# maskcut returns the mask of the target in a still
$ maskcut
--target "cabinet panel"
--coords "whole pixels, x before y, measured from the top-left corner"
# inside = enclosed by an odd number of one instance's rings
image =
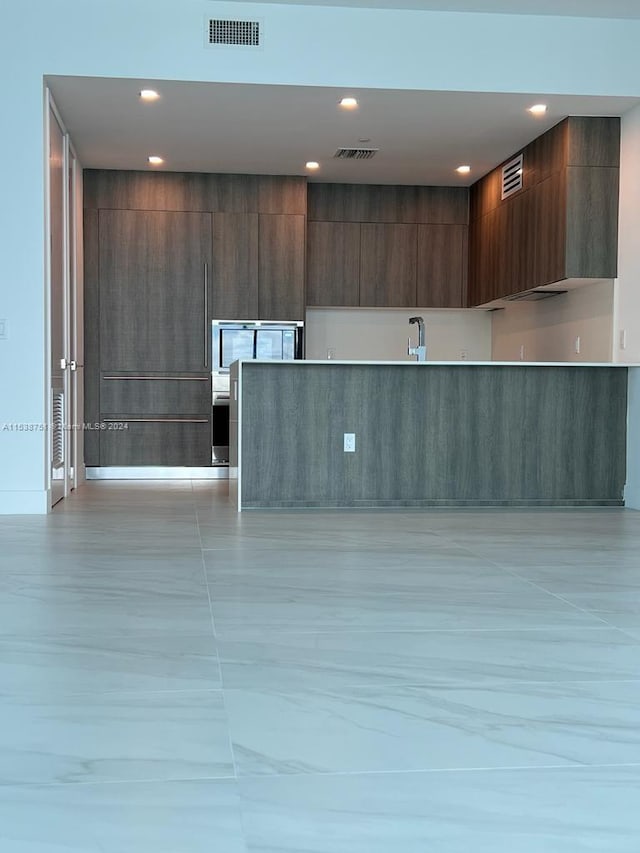
[[[566,203],[565,172],[563,171],[548,178],[533,189],[532,208],[532,227],[535,237],[534,260],[534,280],[536,287],[562,280],[565,276],[566,224]]]
[[[103,210],[99,214],[100,332],[101,367],[103,371],[178,372],[203,370],[209,366],[208,296],[207,287],[211,256],[211,218],[209,214],[192,213]]]
[[[213,241],[211,295],[211,317],[217,319],[251,319],[258,316],[258,214],[246,214],[217,213],[213,217]]]
[[[114,420],[127,424],[127,429],[105,429],[100,432],[100,466],[194,466],[203,467],[211,465],[211,425],[209,420],[204,418],[160,419],[151,418],[139,421],[122,414]]]
[[[291,320],[303,320],[305,296],[304,290],[305,274],[305,217],[300,215],[277,215],[261,214],[259,218],[259,241],[258,256],[259,278],[259,308],[258,315],[260,319]]]
[[[360,223],[309,222],[307,230],[307,304],[311,306],[359,306],[360,252]]]
[[[458,308],[463,307],[466,293],[467,257],[467,225],[418,225],[417,283],[416,304],[421,307],[445,307]]]
[[[109,376],[103,378],[100,384],[100,395],[102,416],[125,411],[131,414],[144,415],[201,415],[211,408],[211,375],[207,377],[180,378],[176,377],[147,377],[143,378],[123,377],[116,378]]]
[[[571,167],[566,170],[567,184],[567,244],[566,273],[568,277],[613,278],[617,276],[617,252],[619,173],[618,168],[597,168]]]
[[[469,192],[468,188],[391,185],[345,184],[322,184],[308,184],[308,216],[311,221],[396,223],[410,224],[417,223],[435,223],[468,224]]]
[[[417,226],[405,224],[366,224],[361,225],[360,304],[364,306],[379,307],[410,307],[416,305],[417,233]]]
[[[568,121],[569,131],[567,166],[619,167],[620,161],[620,117],[569,117]]]
[[[257,212],[275,214],[295,214],[306,215],[307,209],[307,192],[306,181],[305,177],[270,175],[257,175],[258,201]]]
[[[412,221],[425,224],[453,224],[466,225],[469,221],[469,189],[465,187],[418,187],[416,218]]]

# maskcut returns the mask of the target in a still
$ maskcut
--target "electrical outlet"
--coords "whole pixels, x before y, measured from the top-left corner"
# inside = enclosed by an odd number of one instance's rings
[[[524,360],[525,356],[525,347],[523,343],[520,347],[519,359],[522,361]]]
[[[625,350],[626,349],[627,341],[627,336],[626,329],[621,329],[620,332],[619,345],[621,350]]]
[[[0,319],[0,340],[6,340],[8,337],[8,323],[6,319]]]
[[[466,349],[462,349],[461,351],[460,349],[460,360],[467,360],[468,358],[468,352]]]
[[[576,336],[575,338],[574,345],[574,350],[575,354],[579,354],[581,350],[581,340],[580,336]]]
[[[344,452],[355,452],[356,447],[355,443],[356,439],[355,433],[344,433]]]

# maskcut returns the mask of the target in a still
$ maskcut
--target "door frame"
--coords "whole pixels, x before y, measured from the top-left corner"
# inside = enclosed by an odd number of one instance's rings
[[[64,122],[57,108],[51,92],[45,84],[44,105],[45,271],[45,389],[45,483],[48,496],[48,511],[60,500],[68,496],[81,479],[79,465],[82,442],[79,436],[78,405],[78,369],[71,370],[71,365],[79,365],[80,295],[81,290],[77,201],[80,190],[78,183],[81,167]],[[53,491],[52,472],[54,429],[54,417],[52,395],[52,287],[50,150],[52,117],[58,125],[63,137],[63,191],[62,220],[63,294],[63,348],[65,366],[63,370],[63,452],[64,456],[63,487],[60,493]]]

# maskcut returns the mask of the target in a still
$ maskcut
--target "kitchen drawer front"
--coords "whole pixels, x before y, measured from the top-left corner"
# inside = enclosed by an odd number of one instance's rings
[[[199,415],[211,408],[211,377],[194,378],[180,377],[113,377],[107,374],[101,379],[100,392],[100,409],[103,414],[125,412],[142,415],[151,413],[159,415]]]
[[[211,465],[211,424],[208,418],[147,418],[138,420],[124,416],[117,420],[103,419],[104,427],[100,432],[100,466],[188,466],[198,467]]]

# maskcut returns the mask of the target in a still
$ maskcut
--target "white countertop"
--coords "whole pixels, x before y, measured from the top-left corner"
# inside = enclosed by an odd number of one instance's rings
[[[428,361],[424,362],[408,361],[401,361],[341,360],[337,359],[325,360],[308,360],[307,359],[292,361],[250,360],[238,362],[242,364],[282,364],[300,366],[312,364],[332,366],[336,365],[403,366],[429,367],[448,366],[481,366],[500,367],[504,366],[517,367],[598,367],[631,368],[640,367],[639,363],[628,363],[554,362],[502,361],[469,361],[465,360],[447,361]]]

